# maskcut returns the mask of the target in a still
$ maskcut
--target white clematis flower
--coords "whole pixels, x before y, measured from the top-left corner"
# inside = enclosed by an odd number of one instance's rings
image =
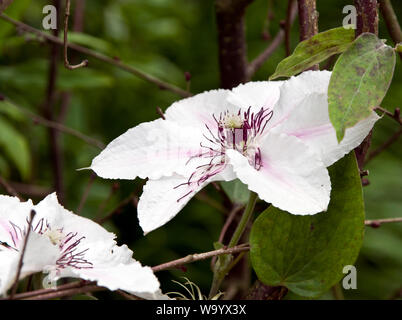
[[[199,190],[212,181],[228,181],[238,178],[263,200],[283,210],[299,215],[314,214],[326,210],[329,202],[331,186],[328,172],[326,168],[360,144],[379,118],[375,113],[352,128],[347,129],[344,140],[339,144],[328,114],[327,91],[331,73],[326,71],[309,71],[285,81],[245,83],[231,90],[212,90],[177,102],[168,108],[165,114],[166,120],[160,119],[136,126],[114,140],[93,161],[91,167],[99,176],[112,179],[123,179],[148,178],[138,205],[138,215],[140,224],[145,233],[152,231],[172,219]]]
[[[33,205],[32,201],[20,202],[18,198],[6,196],[0,196],[0,295],[5,295],[15,279],[21,252],[29,223],[30,211],[34,209],[36,213],[33,219],[22,266],[20,279],[37,272],[44,272],[49,273],[45,279],[54,284],[58,279],[65,277],[73,277],[97,282],[98,286],[103,286],[111,290],[121,289],[146,299],[159,299],[164,298],[159,289],[160,285],[151,268],[142,266],[139,262],[132,258],[132,251],[125,245],[117,247],[114,235],[90,220],[76,215],[62,207],[59,203],[55,194],[51,194],[37,205]]]

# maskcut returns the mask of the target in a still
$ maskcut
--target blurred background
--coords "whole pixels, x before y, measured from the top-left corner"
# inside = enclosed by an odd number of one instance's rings
[[[182,88],[186,88],[185,72],[191,73],[191,91],[195,93],[219,87],[218,58],[213,0],[86,0],[82,33],[69,33],[69,40],[125,62]],[[41,115],[46,101],[50,50],[49,46],[33,35],[22,32],[10,24],[0,20],[0,93],[8,99],[0,102],[0,175],[6,179],[25,197],[38,201],[54,189],[48,133],[48,128],[35,122],[12,104]],[[55,109],[63,116],[64,124],[106,144],[130,128],[142,122],[157,119],[157,106],[163,110],[180,97],[142,80],[116,67],[70,51],[70,63],[77,63],[85,58],[89,59],[90,67],[72,71],[66,70],[60,60],[56,85]],[[192,253],[213,250],[213,242],[217,241],[226,214],[222,197],[212,186],[208,186],[197,198],[192,200],[172,222],[144,237],[138,225],[135,206],[131,200],[111,218],[105,220],[104,227],[118,235],[118,243],[127,243],[134,252],[134,257],[144,264],[153,266]],[[77,171],[78,168],[88,167],[100,150],[73,136],[60,133],[61,152],[63,161],[62,174],[65,207],[93,219],[105,217],[125,199],[133,199],[132,194],[140,195],[143,181],[114,181],[94,179],[84,206],[79,207],[86,188],[92,180],[90,171]],[[363,247],[357,262],[358,278],[358,289],[345,292],[347,299],[378,299],[399,298],[402,287],[402,223],[383,225],[378,229],[367,228]],[[367,219],[402,216],[402,152],[401,139],[367,164],[370,184],[364,188]],[[285,19],[287,1],[255,0],[247,10],[247,40],[249,61],[253,59],[268,45],[279,29],[279,21]],[[184,281],[183,276],[187,277],[201,288],[204,294],[208,293],[211,280],[210,260],[187,265],[185,270],[164,271],[158,274],[164,292],[183,290],[170,280]],[[42,30],[42,9],[50,0],[16,0],[4,13],[10,16]],[[320,31],[341,26],[344,15],[341,8],[354,1],[332,0],[317,0]],[[396,107],[402,107],[402,82],[401,63],[398,57],[394,80],[382,106],[391,111]],[[372,146],[373,151],[400,129],[395,121],[385,116],[375,127]],[[283,44],[255,75],[253,80],[266,80],[285,56]],[[292,28],[291,39],[292,49],[297,45],[299,37],[297,19]],[[381,17],[379,30],[380,38],[390,39]],[[394,8],[401,21],[402,15],[402,1],[393,1]],[[69,25],[73,28],[75,0]],[[322,298],[332,299],[329,293]],[[1,194],[7,192],[0,187]],[[106,296],[112,293],[99,293]]]

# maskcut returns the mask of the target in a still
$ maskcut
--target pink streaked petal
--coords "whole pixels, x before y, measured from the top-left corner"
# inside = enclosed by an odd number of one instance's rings
[[[303,99],[299,100],[298,106],[291,112],[287,120],[271,130],[277,133],[283,133],[297,137],[310,146],[321,158],[324,164],[328,167],[360,144],[373,127],[375,123],[380,117],[374,112],[367,118],[361,121],[351,128],[346,129],[345,136],[342,142],[338,143],[335,130],[330,121],[328,111],[327,93],[325,91],[320,93],[314,92],[305,95]],[[284,95],[288,94],[292,96],[294,94],[285,92]]]
[[[291,213],[303,215],[308,214],[314,214],[326,210],[329,202],[330,186],[330,180],[327,170],[321,161],[318,155],[314,152],[298,138],[282,134],[281,135],[270,132],[266,136],[261,145],[262,167],[258,170],[251,166],[246,158],[238,152],[233,150],[228,150],[227,155],[235,173],[242,182],[248,185],[249,189],[257,193],[261,199],[281,209]]]

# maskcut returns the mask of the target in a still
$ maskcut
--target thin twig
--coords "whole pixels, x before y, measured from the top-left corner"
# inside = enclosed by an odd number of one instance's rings
[[[107,290],[106,288],[95,285],[89,285],[81,287],[59,291],[56,291],[40,295],[31,296],[27,298],[21,299],[24,300],[46,300],[59,298],[67,296],[71,296],[84,293],[100,291]]]
[[[21,270],[23,266],[23,261],[30,233],[31,232],[33,219],[36,213],[34,210],[31,210],[29,219],[28,226],[25,236],[24,242],[21,251],[16,274],[14,282],[12,286],[11,293],[9,298],[11,301],[14,297],[16,293],[21,272]]]
[[[77,138],[82,140],[87,143],[100,149],[104,149],[106,145],[102,142],[94,138],[88,136],[76,130],[66,126],[58,122],[46,119],[45,118],[34,113],[29,110],[22,107],[13,103],[8,99],[6,100],[10,101],[13,105],[13,106],[25,114],[29,117],[36,123],[44,126],[50,128],[52,128],[59,131],[76,137]]]
[[[56,110],[56,94],[58,74],[59,52],[59,48],[56,44],[52,43],[50,45],[49,60],[49,64],[47,80],[46,96],[42,111],[42,114],[45,119],[49,121],[53,121],[57,118],[55,110]],[[63,167],[63,151],[60,145],[59,133],[56,129],[48,127],[49,152],[51,163],[53,182],[53,186],[58,195],[59,200],[63,205],[64,199]],[[57,14],[57,22],[59,18],[58,13],[61,7],[61,0],[53,0],[53,5],[55,6]],[[52,30],[52,36],[57,38],[59,35],[59,26],[57,25],[55,29]]]
[[[138,69],[132,66],[125,64],[119,59],[109,57],[103,54],[81,46],[71,43],[67,43],[68,48],[69,48],[95,58],[106,63],[113,65],[138,77],[148,82],[152,83],[156,85],[161,89],[170,91],[178,95],[184,97],[188,97],[192,94],[174,85],[161,80]],[[13,19],[2,13],[1,12],[0,18],[14,25],[19,29],[36,35],[41,38],[61,46],[65,45],[64,44],[63,40],[34,28],[19,21]]]
[[[253,61],[248,64],[247,71],[247,76],[249,80],[250,80],[257,70],[264,64],[280,45],[283,41],[286,33],[281,24],[281,28],[275,37],[265,50],[257,57]],[[289,16],[287,17],[287,21],[289,18],[289,25],[291,26],[294,21],[296,16],[297,10],[296,2],[292,1],[294,2],[290,3]]]
[[[285,46],[286,56],[289,56],[291,53],[290,34],[290,30],[296,15],[297,11],[296,0],[289,0],[288,3],[287,11],[287,15],[285,23]]]
[[[94,282],[82,281],[75,281],[70,283],[58,286],[56,289],[41,289],[17,294],[14,296],[14,300],[19,300],[34,296],[36,296],[51,293],[58,291],[63,291],[63,290],[75,288],[82,287],[89,284],[94,284]]]
[[[368,226],[375,228],[377,228],[381,226],[382,224],[387,223],[395,223],[402,222],[402,217],[398,217],[396,218],[381,219],[373,220],[367,220],[365,221],[365,225]]]
[[[91,173],[91,175],[88,183],[83,194],[76,212],[78,216],[80,214],[82,209],[84,206],[87,199],[92,186],[97,176],[95,173]]]
[[[395,142],[397,141],[402,134],[402,127],[401,129],[391,136],[386,142],[376,149],[374,151],[370,152],[366,160],[365,159],[365,164],[366,164],[381,153],[389,147]]]
[[[23,200],[18,193],[5,179],[0,176],[0,185],[3,186],[7,193],[13,196],[19,198],[22,202]]]
[[[152,268],[153,272],[158,272],[163,270],[175,268],[192,262],[203,260],[216,256],[227,254],[231,254],[243,252],[251,250],[249,244],[242,244],[229,248],[223,248],[216,250],[208,252],[197,254],[191,254],[185,257],[172,261],[153,267]]]
[[[66,0],[65,16],[64,21],[64,44],[63,42],[64,50],[64,64],[66,68],[70,70],[74,70],[83,67],[87,67],[88,65],[88,60],[84,60],[79,64],[75,65],[71,65],[69,62],[68,57],[68,25],[70,13],[70,4],[71,6],[70,0]]]
[[[402,30],[400,25],[398,21],[397,15],[396,15],[391,2],[390,0],[379,0],[380,8],[381,13],[384,18],[388,31],[391,37],[395,44],[401,43],[402,41]],[[402,60],[402,53],[399,53],[399,54]]]
[[[164,120],[166,120],[165,116],[161,108],[160,107],[156,107],[157,114]]]
[[[386,115],[398,122],[401,126],[402,124],[402,119],[400,113],[400,108],[395,108],[394,113],[392,113],[389,111],[379,106],[375,108],[374,109],[374,110],[378,110],[382,112]]]
[[[136,190],[134,193],[133,191],[130,195],[117,205],[117,207],[110,211],[105,217],[99,218],[95,221],[99,224],[103,224],[117,214],[121,212],[122,209],[130,203],[132,203],[136,206],[138,202],[138,198]]]

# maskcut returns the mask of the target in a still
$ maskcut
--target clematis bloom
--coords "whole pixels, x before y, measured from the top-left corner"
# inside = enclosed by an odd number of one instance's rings
[[[93,160],[90,168],[103,178],[122,179],[148,178],[138,205],[139,223],[146,234],[172,219],[197,192],[209,183],[215,181],[228,181],[238,178],[263,200],[283,210],[300,215],[315,214],[326,210],[330,199],[331,184],[327,169],[332,164],[361,143],[379,117],[375,112],[345,132],[345,136],[341,143],[337,142],[335,131],[329,119],[328,111],[327,92],[331,73],[327,71],[309,71],[285,81],[248,82],[230,90],[211,90],[174,103],[166,110],[165,118],[141,124],[129,130],[113,141]]]
[[[4,295],[14,282],[22,248],[29,224],[30,211],[34,209],[36,213],[33,219],[24,256],[20,279],[37,272],[45,272],[49,274],[45,279],[52,283],[63,277],[79,278],[92,281],[96,281],[99,286],[103,286],[111,290],[121,289],[146,299],[155,299],[164,298],[159,289],[160,285],[151,268],[142,266],[139,262],[132,258],[132,251],[125,245],[117,247],[114,235],[90,220],[76,215],[62,207],[59,203],[55,194],[51,194],[38,204],[34,206],[31,201],[21,202],[16,197],[0,196],[0,295]]]

